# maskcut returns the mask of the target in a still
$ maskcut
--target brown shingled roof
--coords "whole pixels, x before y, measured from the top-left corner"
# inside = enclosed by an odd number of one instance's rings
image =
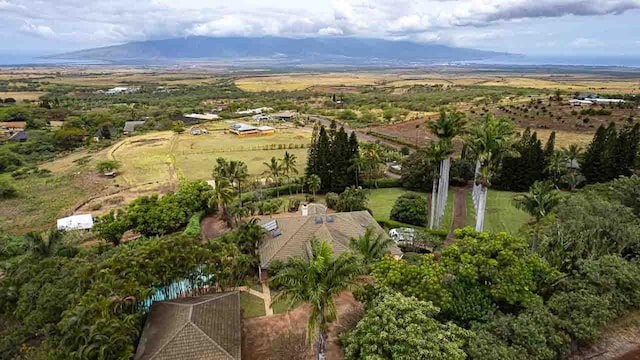
[[[241,329],[240,300],[238,292],[212,294],[195,297],[182,298],[153,304],[149,313],[134,359],[139,360],[194,360],[199,359],[226,360],[241,360]]]
[[[268,268],[272,261],[277,260],[285,261],[292,257],[298,256],[308,258],[310,240],[316,238],[330,242],[336,255],[338,255],[348,250],[350,240],[364,235],[367,227],[371,226],[379,233],[387,234],[367,211],[356,211],[331,214],[320,216],[322,223],[315,223],[316,216],[298,216],[275,219],[282,234],[273,238],[270,233],[266,235],[259,251],[261,267]],[[392,255],[401,256],[403,252],[394,244],[389,250]],[[333,216],[334,222],[326,222],[328,216]],[[263,223],[270,221],[265,219]]]

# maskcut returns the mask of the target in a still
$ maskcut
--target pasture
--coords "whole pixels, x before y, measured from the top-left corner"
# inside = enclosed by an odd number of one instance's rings
[[[10,98],[14,98],[18,102],[32,101],[36,101],[42,96],[47,94],[47,92],[39,91],[12,91],[8,92],[0,92],[0,99]]]
[[[235,81],[235,84],[242,90],[251,92],[270,91],[286,91],[301,90],[309,88],[313,86],[341,86],[346,85],[350,86],[373,85],[388,77],[382,74],[366,73],[322,73],[320,74],[296,74],[267,76],[242,78]]]
[[[491,232],[507,232],[511,234],[518,234],[522,228],[530,219],[529,215],[523,211],[516,208],[513,203],[513,199],[519,193],[489,189],[487,197],[487,202],[485,216],[484,231]],[[474,227],[476,219],[471,193],[469,193],[467,199],[467,222],[468,226]]]

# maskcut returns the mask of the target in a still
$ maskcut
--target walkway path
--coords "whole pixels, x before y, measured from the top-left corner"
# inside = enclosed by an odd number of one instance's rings
[[[266,316],[270,316],[274,315],[273,310],[271,304],[272,302],[271,297],[270,290],[267,284],[263,282],[262,284],[262,292],[256,290],[252,288],[244,286],[236,287],[234,290],[248,293],[259,298],[263,299],[265,308],[265,312]]]

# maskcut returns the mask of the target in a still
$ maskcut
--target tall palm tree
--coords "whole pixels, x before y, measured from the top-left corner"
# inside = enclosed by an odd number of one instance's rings
[[[363,268],[355,256],[347,252],[335,258],[331,245],[327,242],[312,238],[311,243],[311,254],[308,260],[298,257],[292,258],[283,269],[271,279],[272,283],[282,289],[274,298],[274,302],[282,300],[290,304],[303,302],[311,304],[311,313],[309,317],[307,331],[307,338],[310,345],[317,337],[316,359],[324,359],[326,348],[326,334],[328,324],[337,319],[337,312],[334,298],[344,290],[353,290],[357,285],[357,277],[363,273]]]
[[[56,229],[50,229],[49,231],[37,232],[30,232],[25,235],[25,241],[27,244],[28,250],[32,255],[43,258],[55,255],[62,242],[63,234]]]
[[[307,185],[309,189],[312,193],[315,200],[315,195],[318,190],[320,189],[321,185],[321,180],[319,176],[315,174],[311,174],[306,180]]]
[[[545,166],[545,171],[552,176],[553,185],[557,188],[558,186],[558,182],[559,178],[566,168],[568,161],[563,152],[561,151],[554,151],[548,158],[548,162],[546,168]]]
[[[506,156],[516,157],[520,154],[513,150],[513,143],[514,125],[512,121],[506,118],[497,118],[492,115],[489,115],[470,130],[466,141],[468,148],[477,157],[476,170],[476,174],[474,184],[474,204],[476,208],[476,231],[482,231],[483,229],[487,194],[488,189],[491,185],[491,181],[497,171],[502,159]]]
[[[270,161],[271,162],[263,162],[263,165],[267,167],[267,170],[264,172],[267,174],[267,178],[272,180],[273,182],[277,182],[280,175],[283,169],[282,162],[275,157],[272,157]]]
[[[355,183],[356,187],[359,187],[359,177],[362,171],[362,169],[366,168],[368,164],[368,160],[363,157],[359,155],[351,159],[351,166],[347,169],[355,174]]]
[[[531,246],[532,250],[536,250],[542,219],[546,217],[558,204],[560,200],[560,196],[558,191],[554,189],[552,185],[548,182],[535,182],[528,193],[522,195],[514,199],[514,204],[517,208],[526,212],[534,218],[534,233]]]
[[[290,195],[291,195],[291,179],[290,175],[292,174],[297,175],[299,172],[297,168],[296,169],[297,163],[297,158],[295,154],[289,153],[286,151],[282,160],[282,167],[283,171],[287,178],[288,182]]]
[[[448,149],[448,154],[440,160],[439,182],[436,209],[436,219],[435,223],[439,224],[445,209],[445,205],[447,201],[448,193],[449,176],[451,164],[451,155],[453,151],[452,142],[454,138],[462,134],[465,130],[466,120],[464,113],[453,110],[449,112],[443,109],[441,109],[439,119],[430,121],[428,125],[432,133],[437,136],[440,141],[444,144],[442,149]]]
[[[382,232],[378,232],[371,226],[366,228],[365,234],[357,238],[352,238],[349,244],[349,248],[355,253],[360,255],[365,265],[367,266],[376,260],[381,259],[388,251],[390,246],[394,244],[394,240],[390,238]]]
[[[228,178],[219,176],[214,179],[215,181],[213,195],[209,200],[209,207],[214,209],[223,210],[223,217],[228,223],[232,222],[229,216],[228,206],[231,202],[233,198],[234,194],[234,190],[232,185]]]
[[[440,164],[440,170],[442,170],[442,161],[447,157],[450,152],[449,143],[440,141],[438,142],[432,142],[429,147],[424,148],[424,153],[427,158],[435,164]],[[437,215],[438,190],[438,186],[440,183],[440,176],[441,172],[433,169],[433,178],[430,211],[430,221],[429,225],[431,229],[439,227],[439,220]]]
[[[229,162],[229,166],[228,173],[229,179],[232,184],[236,184],[240,207],[242,207],[242,184],[247,180],[248,176],[248,168],[246,164],[242,161],[233,160]]]

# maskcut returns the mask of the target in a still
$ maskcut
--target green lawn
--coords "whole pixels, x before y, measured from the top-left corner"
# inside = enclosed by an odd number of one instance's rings
[[[391,210],[397,198],[403,194],[408,193],[413,193],[418,194],[424,197],[426,202],[427,197],[431,197],[429,193],[425,193],[412,191],[402,188],[386,188],[382,189],[372,189],[369,198],[368,206],[371,210],[375,219],[379,221],[389,220]],[[450,190],[441,227],[441,229],[447,230],[451,227],[453,212],[454,191]]]
[[[513,198],[519,193],[504,191],[499,191],[491,189],[488,192],[484,228],[485,231],[492,232],[507,232],[511,234],[515,234],[519,232],[524,224],[526,224],[530,219],[529,215],[513,206]],[[470,191],[467,201],[467,222],[469,226],[475,226],[475,211],[473,207],[472,197]]]
[[[296,308],[303,304],[304,303],[300,302],[294,304],[290,307],[288,303],[282,301],[272,302],[272,307],[274,314],[278,314],[283,313]],[[277,293],[277,291],[272,291],[271,293],[272,299],[274,298]]]
[[[256,296],[243,291],[244,292],[240,292],[240,301],[241,307],[243,311],[243,317],[247,318],[266,316],[264,304],[264,300]]]

